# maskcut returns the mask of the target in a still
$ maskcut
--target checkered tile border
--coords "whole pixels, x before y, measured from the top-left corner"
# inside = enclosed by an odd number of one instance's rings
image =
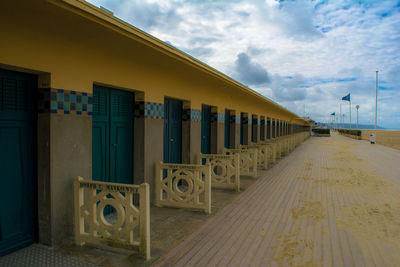
[[[240,116],[235,116],[235,122],[238,124],[240,124]]]
[[[201,120],[201,111],[196,109],[192,109],[191,112],[191,120],[194,121],[200,122]]]
[[[218,122],[223,123],[225,122],[225,114],[223,113],[219,113],[218,112],[217,117]]]
[[[146,102],[145,101],[144,110],[144,114],[145,118],[152,119],[163,119],[164,117],[164,107],[162,103]]]
[[[70,90],[59,89],[53,88],[41,88],[38,92],[38,107],[39,113],[44,113],[72,115],[92,115],[93,107],[93,98],[92,94]]]

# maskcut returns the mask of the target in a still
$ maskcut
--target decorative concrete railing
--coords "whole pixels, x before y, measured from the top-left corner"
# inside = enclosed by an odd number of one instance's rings
[[[166,164],[161,162],[156,165],[155,199],[155,205],[161,207],[171,207],[195,209],[204,210],[207,215],[211,213],[211,165],[181,164]]]
[[[276,143],[265,141],[262,143],[266,145],[270,148],[269,151],[269,162],[274,163],[276,162],[276,153],[277,147]]]
[[[85,180],[81,177],[77,177],[74,181],[74,198],[75,220],[75,241],[77,245],[91,244],[96,245],[105,245],[121,247],[131,249],[138,249],[140,253],[146,260],[150,259],[150,208],[149,185],[145,183],[140,185],[121,184],[92,181]],[[134,195],[139,194],[139,206],[134,205]],[[104,210],[113,210],[114,212],[104,216]]]
[[[249,145],[240,145],[240,148],[245,149],[257,149],[257,167],[261,169],[268,169],[268,165],[269,161],[268,160],[269,156],[269,152],[270,148],[269,149],[268,145],[257,143],[253,143]]]
[[[223,153],[230,155],[239,154],[240,158],[240,175],[245,175],[257,178],[257,149],[229,149],[223,148]]]
[[[283,145],[282,154],[287,155],[290,151],[289,142],[289,138],[288,136],[284,136],[283,138],[282,136],[282,143]]]
[[[275,139],[270,139],[264,142],[267,144],[271,144],[273,147],[273,153],[274,161],[276,161],[276,159],[280,159],[281,157],[281,142],[277,138]]]
[[[233,155],[217,154],[203,154],[199,153],[198,161],[200,165],[204,160],[206,164],[210,164],[211,168],[211,183],[212,187],[219,188],[233,189],[237,192],[241,191],[240,190],[240,155],[238,154]]]

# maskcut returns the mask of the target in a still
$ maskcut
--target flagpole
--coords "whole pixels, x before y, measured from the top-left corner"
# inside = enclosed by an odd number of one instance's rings
[[[349,101],[349,123],[350,121],[349,127],[351,130],[351,98],[349,97],[350,98]]]
[[[343,124],[341,123],[342,121],[342,117],[341,113],[342,115],[341,106],[341,102],[340,105],[340,112],[339,121],[339,125]]]
[[[376,71],[376,98],[375,113],[375,130],[376,132],[377,122],[377,95],[378,79],[378,71]]]
[[[355,106],[357,114],[356,112],[357,115],[356,118],[356,127],[358,130],[358,116],[360,104],[359,106],[358,104]]]

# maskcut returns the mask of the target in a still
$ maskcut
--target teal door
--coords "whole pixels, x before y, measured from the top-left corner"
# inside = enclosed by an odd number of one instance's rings
[[[230,148],[230,112],[229,110],[225,110],[224,130],[224,147],[226,148]]]
[[[182,149],[182,101],[174,99],[165,98],[164,103],[164,163],[181,163],[182,161],[181,153]]]
[[[201,129],[201,133],[202,137],[201,142],[201,153],[206,154],[210,154],[211,152],[211,106],[206,105],[202,105]]]
[[[130,92],[112,89],[95,85],[93,89],[93,110],[92,133],[92,170],[93,180],[131,184],[133,183],[133,132],[134,100],[134,94]]]
[[[246,118],[245,118],[243,113],[241,113],[240,118],[240,144],[243,145],[244,143],[244,129],[246,122],[245,123]]]
[[[260,140],[264,141],[265,139],[265,119],[261,119],[260,122]]]
[[[257,142],[257,134],[258,128],[257,130],[258,124],[258,119],[256,118],[252,118],[252,142]]]
[[[36,101],[37,81],[35,76],[22,73],[3,70],[0,69],[0,169],[1,173],[0,186],[0,256],[1,256],[36,242],[37,238],[37,202],[35,192],[37,191],[35,146],[36,134]]]

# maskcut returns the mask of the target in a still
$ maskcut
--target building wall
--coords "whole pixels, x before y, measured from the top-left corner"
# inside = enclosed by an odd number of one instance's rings
[[[41,91],[43,111],[38,117],[38,174],[39,236],[40,242],[47,244],[57,244],[68,241],[72,235],[73,225],[73,201],[72,182],[75,176],[81,176],[87,179],[92,179],[92,96],[94,84],[103,85],[113,88],[135,92],[134,147],[134,183],[147,182],[154,189],[155,163],[163,159],[164,122],[163,117],[163,106],[165,97],[180,99],[184,101],[184,116],[182,126],[182,163],[197,163],[197,156],[201,149],[201,133],[200,112],[202,103],[213,106],[218,113],[212,125],[212,153],[220,153],[224,144],[224,109],[235,110],[235,122],[231,125],[232,147],[238,147],[240,140],[240,112],[248,113],[248,122],[244,134],[246,144],[251,141],[252,114],[281,120],[294,120],[296,115],[236,84],[191,63],[190,58],[184,59],[153,44],[145,34],[141,36],[133,36],[128,29],[118,28],[85,10],[81,10],[57,0],[49,1],[40,0],[32,1],[1,1],[0,6],[0,32],[7,37],[7,42],[0,42],[0,68],[37,74],[39,78],[38,87]],[[259,138],[259,129],[257,125],[257,141]],[[75,99],[79,95],[80,103]]]

